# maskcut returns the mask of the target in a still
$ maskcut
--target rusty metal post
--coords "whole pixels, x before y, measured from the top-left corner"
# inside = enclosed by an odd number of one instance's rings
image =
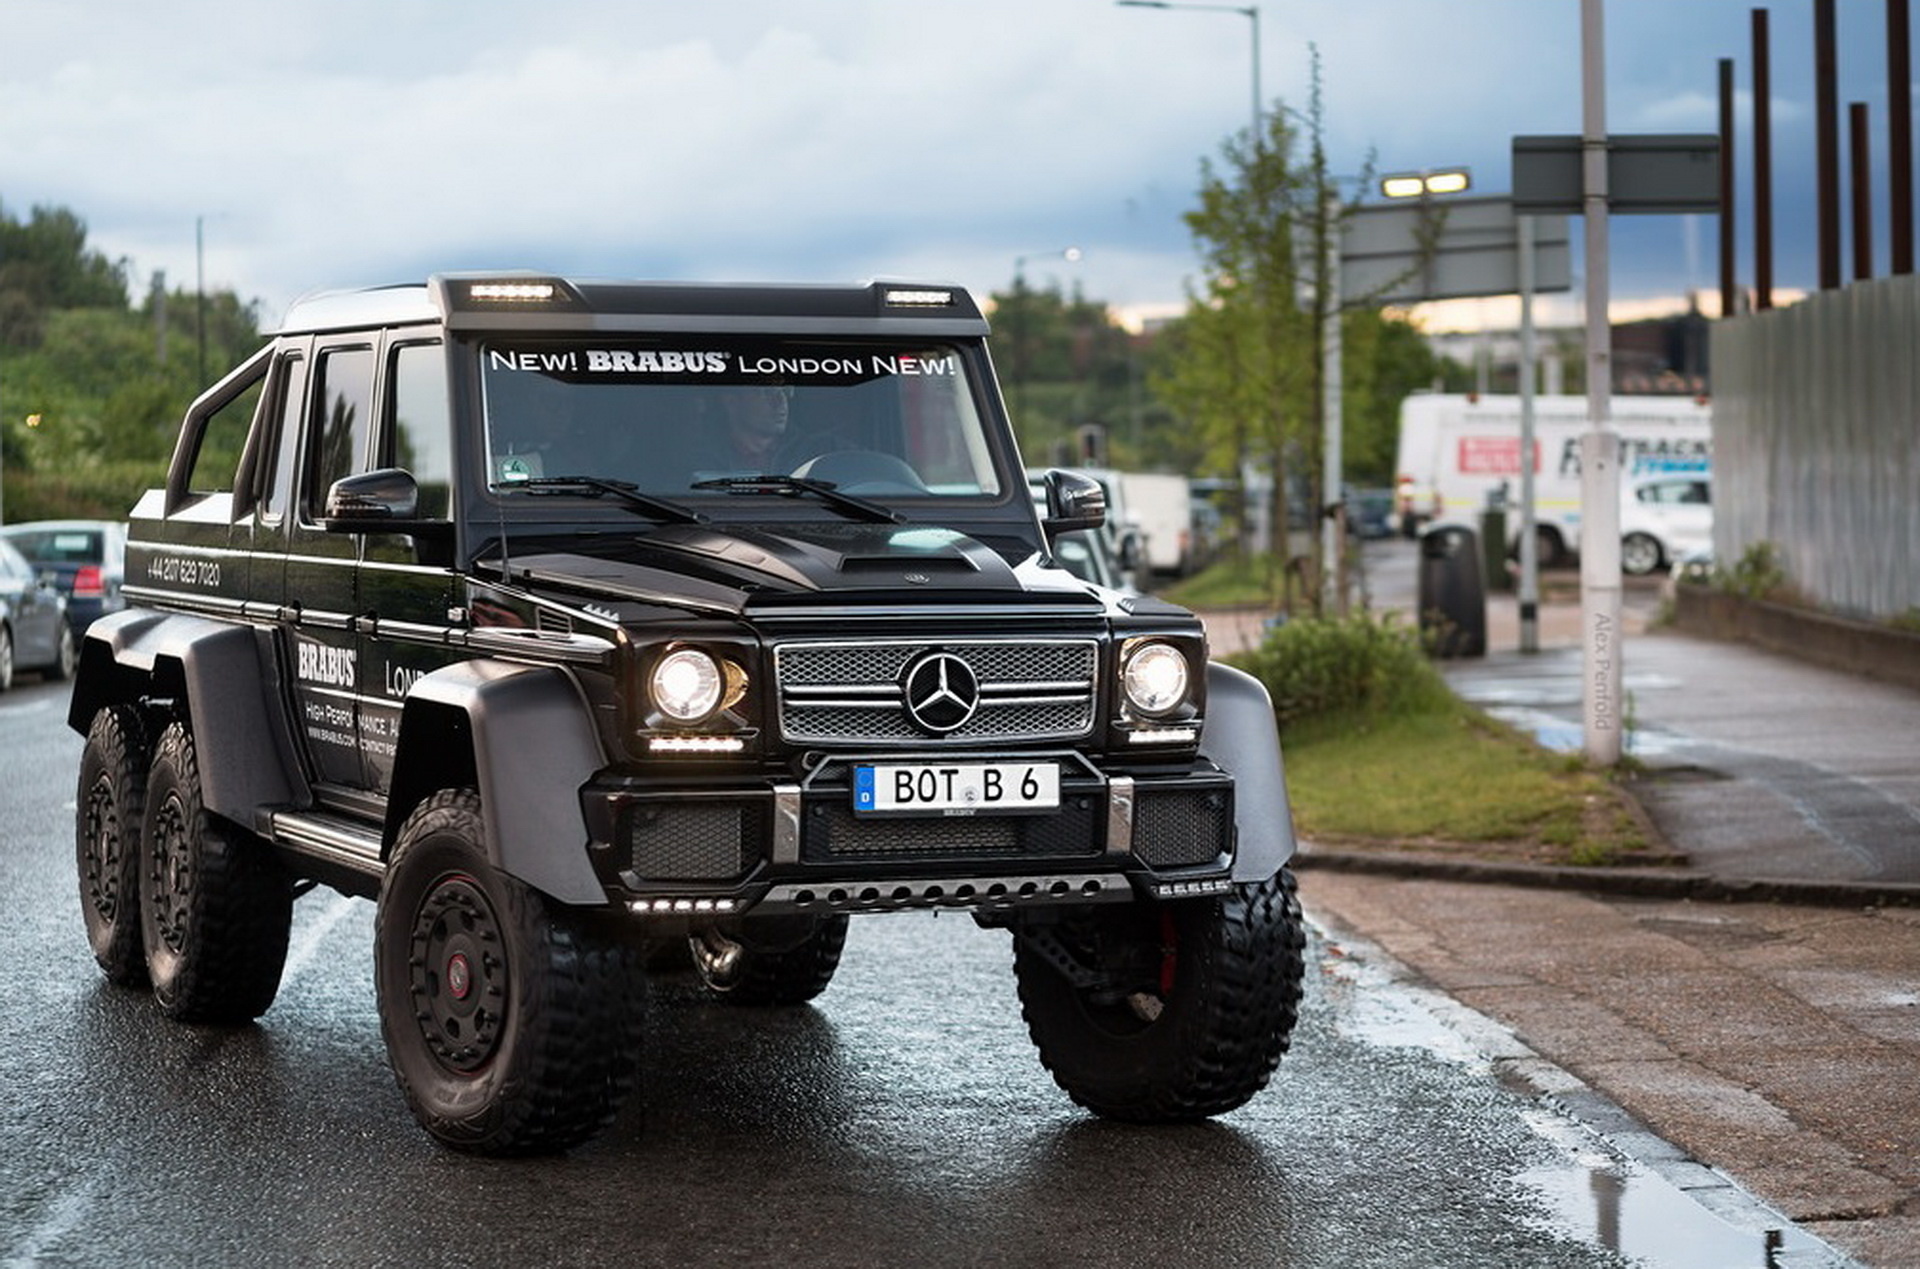
[[[1719,62],[1720,188],[1719,230],[1721,317],[1732,317],[1739,309],[1736,273],[1734,116],[1734,65],[1732,59],[1722,58]]]
[[[1849,128],[1852,208],[1853,276],[1855,280],[1871,279],[1873,268],[1871,183],[1870,172],[1868,107],[1863,101],[1849,104]]]
[[[1819,288],[1837,289],[1842,283],[1840,189],[1837,90],[1836,18],[1834,0],[1814,0],[1814,44],[1816,115]]]
[[[1897,275],[1914,272],[1913,138],[1912,125],[1911,58],[1909,0],[1887,0],[1887,29],[1889,105],[1889,164],[1891,272]]]
[[[1770,310],[1773,306],[1773,265],[1769,15],[1766,9],[1754,9],[1751,14],[1752,21],[1754,175],[1755,291],[1755,311]]]

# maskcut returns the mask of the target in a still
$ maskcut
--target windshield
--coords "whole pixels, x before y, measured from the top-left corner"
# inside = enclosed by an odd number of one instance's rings
[[[685,501],[764,495],[777,490],[740,477],[794,476],[868,498],[998,496],[1000,488],[966,360],[957,345],[761,337],[689,336],[635,338],[588,336],[567,339],[496,341],[482,350],[490,487],[503,493],[575,476],[628,483],[640,492]]]

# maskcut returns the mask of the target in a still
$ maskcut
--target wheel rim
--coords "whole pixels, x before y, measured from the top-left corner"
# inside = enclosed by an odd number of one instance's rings
[[[185,811],[178,796],[170,794],[164,801],[151,827],[150,863],[152,868],[151,911],[156,931],[167,948],[177,955],[185,951],[187,915],[193,884],[193,859]]]
[[[13,646],[10,633],[0,629],[0,690],[10,687],[12,682],[14,669]]]
[[[84,812],[84,832],[83,879],[89,904],[104,921],[112,922],[118,913],[120,901],[121,834],[119,809],[113,795],[112,780],[103,773],[89,789]]]
[[[450,1071],[468,1075],[484,1068],[496,1054],[501,1041],[510,986],[501,925],[480,884],[470,876],[455,873],[436,881],[420,904],[413,926],[409,960],[409,988],[421,1033],[434,1057]]]
[[[1638,535],[1627,538],[1623,545],[1622,552],[1623,567],[1629,572],[1637,574],[1648,572],[1657,566],[1659,559],[1658,547],[1649,539]]]

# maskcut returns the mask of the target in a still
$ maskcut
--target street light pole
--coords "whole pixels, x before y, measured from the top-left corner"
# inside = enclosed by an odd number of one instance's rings
[[[1586,758],[1603,767],[1618,764],[1622,750],[1621,583],[1619,521],[1619,440],[1611,424],[1611,361],[1609,307],[1608,145],[1605,113],[1603,0],[1581,0],[1583,71],[1583,165],[1586,291],[1587,430],[1581,437],[1582,482],[1581,557],[1583,649],[1583,739]]]

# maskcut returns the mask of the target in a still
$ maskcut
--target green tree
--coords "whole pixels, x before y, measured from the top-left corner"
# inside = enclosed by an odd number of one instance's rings
[[[1108,461],[1138,464],[1158,447],[1151,436],[1172,419],[1144,393],[1146,342],[1121,327],[1105,303],[1087,298],[1077,287],[1067,294],[1056,284],[1034,289],[1018,276],[1008,290],[991,294],[996,366],[1026,462],[1034,466],[1084,461],[1079,440],[1083,429],[1095,429],[1106,440]]]
[[[1224,144],[1218,162],[1203,159],[1198,206],[1184,216],[1201,258],[1202,278],[1182,323],[1179,359],[1156,380],[1156,388],[1205,439],[1209,465],[1235,474],[1258,467],[1272,477],[1269,524],[1287,525],[1290,475],[1303,474],[1311,487],[1319,442],[1319,298],[1326,284],[1323,248],[1331,214],[1330,183],[1320,142],[1317,85],[1307,117],[1308,156],[1299,158],[1303,135],[1284,106],[1267,113],[1260,137],[1245,132]]]
[[[9,520],[70,515],[122,515],[142,491],[162,479],[179,420],[192,400],[208,385],[201,374],[199,305],[190,291],[149,298],[142,310],[129,308],[122,270],[86,245],[84,221],[64,209],[38,208],[24,226],[0,213],[0,332],[0,449],[6,483],[3,511]],[[261,340],[253,308],[227,290],[205,296],[206,380],[218,376],[257,349]]]
[[[69,308],[126,308],[125,263],[114,262],[86,246],[86,224],[65,208],[36,206],[25,223],[14,219],[0,201],[0,347],[33,347],[42,333],[38,319],[51,310]]]
[[[1419,329],[1405,318],[1372,309],[1352,309],[1343,314],[1343,473],[1348,483],[1363,486],[1383,486],[1392,484],[1397,454],[1399,407],[1406,396],[1441,379],[1447,364],[1432,351]]]

